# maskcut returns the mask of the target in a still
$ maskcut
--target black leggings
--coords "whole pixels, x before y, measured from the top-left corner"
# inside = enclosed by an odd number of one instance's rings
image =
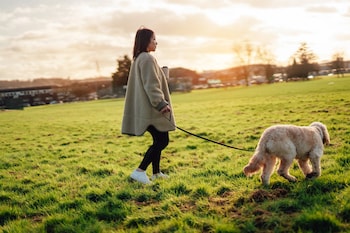
[[[152,162],[153,174],[156,174],[160,172],[160,165],[161,151],[168,145],[169,141],[169,136],[168,132],[162,132],[158,131],[153,125],[149,126],[147,130],[152,136],[153,140],[153,144],[150,146],[145,154],[143,159],[139,166],[140,169],[145,170]]]

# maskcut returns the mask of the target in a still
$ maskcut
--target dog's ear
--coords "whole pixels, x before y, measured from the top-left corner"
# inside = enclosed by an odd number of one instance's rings
[[[329,145],[330,143],[330,137],[327,129],[325,125],[323,128],[323,142],[325,145]]]
[[[320,122],[313,122],[310,126],[316,127],[319,131],[320,131],[323,143],[323,144],[328,145],[330,144],[330,138],[326,125],[325,125]]]
[[[320,124],[319,127],[319,128],[322,132],[323,136],[322,140],[323,138],[323,144],[328,145],[330,144],[330,138],[327,128],[324,124]]]

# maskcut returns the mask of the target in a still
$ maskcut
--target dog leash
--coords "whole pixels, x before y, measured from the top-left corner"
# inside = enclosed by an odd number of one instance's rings
[[[233,149],[243,151],[252,152],[255,150],[250,149],[240,148],[233,146],[229,145],[210,139],[204,137],[193,133],[189,131],[179,127],[171,122],[171,115],[170,113],[170,118],[166,117],[163,113],[163,115],[170,123],[172,125],[176,128],[183,132],[195,137],[202,139],[206,141],[210,142],[226,147]]]

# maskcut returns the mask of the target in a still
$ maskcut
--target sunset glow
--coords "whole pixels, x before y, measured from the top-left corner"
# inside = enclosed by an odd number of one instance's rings
[[[311,50],[318,56],[318,62],[330,60],[335,52],[344,52],[345,60],[349,60],[350,52],[350,5],[348,0],[339,0],[331,2],[314,0],[305,1],[283,0],[279,1],[275,0],[257,1],[259,0],[237,1],[217,0],[213,2],[194,0],[147,0],[143,1],[109,0],[92,1],[64,0],[59,1],[47,0],[22,1],[18,0],[2,0],[0,6],[0,80],[28,79],[57,77],[77,79],[100,76],[109,76],[116,70],[116,60],[126,54],[131,58],[134,35],[137,29],[143,25],[155,31],[158,42],[157,50],[154,54],[161,66],[182,67],[200,71],[215,69],[223,69],[235,66],[234,60],[233,45],[242,41],[247,40],[270,49],[275,56],[278,65],[287,65],[290,57],[298,48],[301,42],[306,42]]]

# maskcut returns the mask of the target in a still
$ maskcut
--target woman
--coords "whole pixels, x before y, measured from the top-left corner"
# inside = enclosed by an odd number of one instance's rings
[[[156,60],[150,53],[156,51],[157,42],[153,31],[146,28],[141,28],[136,33],[133,51],[133,61],[130,69],[125,100],[124,113],[122,125],[122,133],[137,136],[143,135],[147,131],[152,135],[153,143],[147,150],[141,163],[131,174],[131,178],[142,183],[147,184],[152,183],[145,172],[147,168],[152,162],[153,173],[151,180],[158,178],[169,178],[160,171],[160,164],[161,152],[169,144],[169,136],[168,131],[175,130],[175,123],[170,100],[170,94],[166,77]]]

